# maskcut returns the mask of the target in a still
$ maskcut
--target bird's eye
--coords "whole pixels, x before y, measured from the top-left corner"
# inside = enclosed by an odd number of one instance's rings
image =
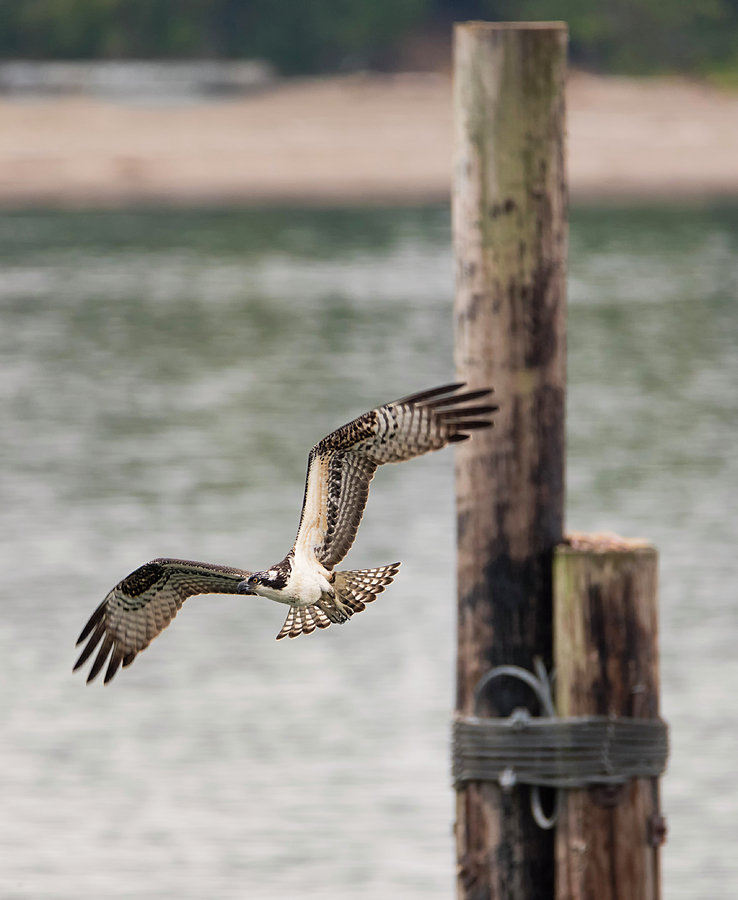
[[[251,585],[258,585],[261,581],[260,577],[257,575],[253,575],[249,578],[248,583]]]

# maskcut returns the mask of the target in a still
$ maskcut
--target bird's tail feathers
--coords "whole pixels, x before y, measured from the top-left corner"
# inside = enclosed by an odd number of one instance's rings
[[[294,638],[303,633],[308,634],[318,628],[326,628],[332,623],[344,623],[355,613],[361,611],[391,584],[399,569],[400,562],[372,569],[336,572],[333,584],[335,598],[322,600],[312,606],[302,607],[291,607],[283,627],[277,637],[277,641],[287,636]]]
[[[315,605],[304,607],[290,607],[289,611],[284,624],[276,639],[280,640],[288,636],[293,639],[303,633],[308,634],[317,628],[325,629],[331,624],[331,620],[322,609]]]
[[[337,596],[341,602],[347,609],[349,618],[354,612],[359,612],[365,609],[365,605],[373,601],[377,595],[383,592],[388,585],[392,583],[400,568],[400,563],[395,563],[372,569],[343,571],[336,572],[333,586]]]

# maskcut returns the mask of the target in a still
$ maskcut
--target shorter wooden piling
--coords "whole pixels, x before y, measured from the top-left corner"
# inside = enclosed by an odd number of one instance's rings
[[[563,717],[594,714],[646,718],[659,717],[659,691],[657,629],[657,551],[649,544],[608,535],[572,535],[566,543],[556,548],[554,559],[554,651],[557,711]],[[556,900],[658,900],[660,895],[659,848],[665,833],[660,813],[658,779],[638,779],[626,785],[567,791],[556,835]]]

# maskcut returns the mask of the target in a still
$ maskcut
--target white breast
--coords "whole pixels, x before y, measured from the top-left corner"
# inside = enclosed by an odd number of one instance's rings
[[[293,568],[285,588],[281,591],[282,601],[298,606],[309,606],[318,602],[325,593],[332,593],[331,587],[326,576],[328,572],[315,560],[306,560],[302,558],[294,558],[293,563]]]

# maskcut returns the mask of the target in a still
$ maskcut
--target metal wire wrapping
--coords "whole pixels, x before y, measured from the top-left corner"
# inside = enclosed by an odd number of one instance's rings
[[[622,784],[634,778],[658,777],[664,772],[668,756],[668,726],[663,720],[602,716],[557,717],[553,704],[549,679],[541,660],[536,660],[537,676],[517,666],[500,666],[483,676],[475,690],[475,713],[483,692],[495,678],[506,675],[524,680],[537,693],[544,716],[534,717],[525,709],[517,709],[507,718],[458,717],[453,728],[453,778],[457,787],[468,781],[495,781],[508,790],[518,783],[531,785],[532,814],[541,828],[551,828],[555,824],[561,804],[561,789],[590,787],[605,784]],[[546,817],[541,808],[539,790],[541,786],[558,788],[556,807],[552,817]]]

